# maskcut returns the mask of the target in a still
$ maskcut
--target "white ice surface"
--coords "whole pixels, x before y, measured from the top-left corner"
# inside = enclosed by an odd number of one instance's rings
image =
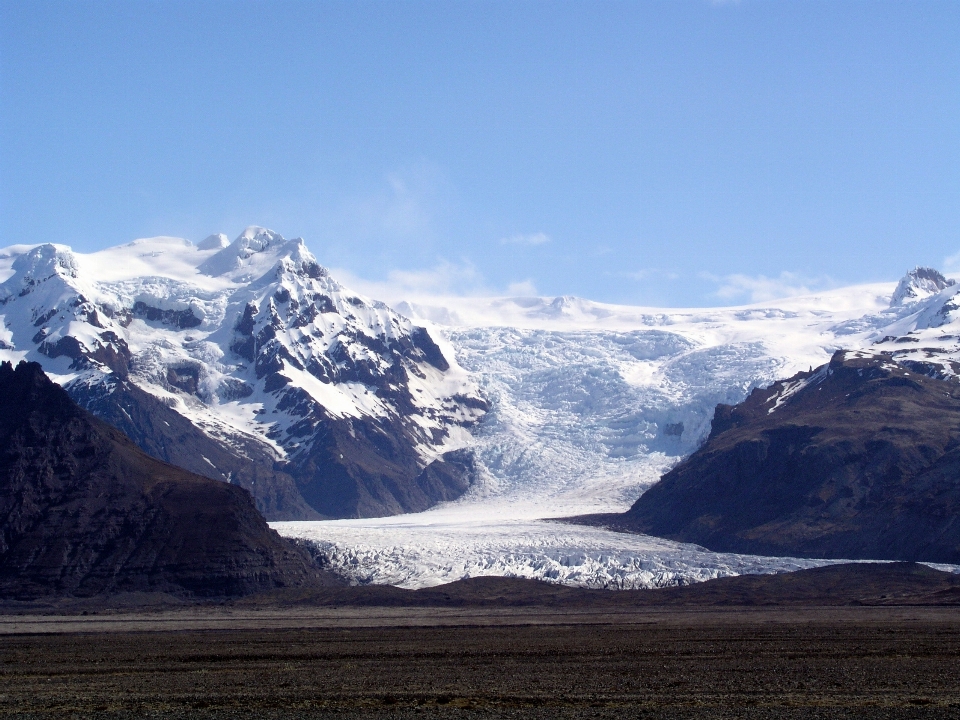
[[[602,529],[544,520],[513,518],[509,507],[485,505],[481,507],[455,506],[412,515],[380,519],[271,523],[284,536],[311,539],[319,545],[331,567],[359,584],[389,584],[409,588],[428,587],[468,577],[487,576],[521,577],[593,588],[626,589],[677,585],[731,575],[787,571],[822,565],[823,561],[713,553],[693,545],[685,545],[647,536],[617,533]]]

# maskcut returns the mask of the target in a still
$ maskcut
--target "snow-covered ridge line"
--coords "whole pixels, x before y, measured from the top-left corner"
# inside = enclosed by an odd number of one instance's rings
[[[436,508],[388,519],[277,526],[282,533],[319,538],[332,563],[354,568],[357,581],[429,584],[463,575],[501,573],[612,587],[679,582],[750,570],[794,567],[786,560],[717,557],[687,547],[667,548],[600,530],[565,529],[541,519],[624,510],[667,469],[696,447],[709,430],[714,406],[740,402],[752,389],[822,365],[840,348],[879,353],[922,372],[956,376],[960,351],[956,286],[929,269],[915,270],[900,282],[856,287],[742,307],[689,309],[619,307],[576,298],[420,298],[396,305],[400,312],[339,285],[298,239],[289,241],[263,228],[250,228],[232,242],[216,234],[197,244],[175,238],[153,238],[84,255],[60,245],[16,246],[0,251],[0,359],[35,359],[89,405],[160,436],[161,451],[184,445],[195,472],[222,471],[222,478],[244,483],[279,518],[372,515]],[[249,460],[228,467],[230,456]],[[241,475],[255,465],[259,474]]]

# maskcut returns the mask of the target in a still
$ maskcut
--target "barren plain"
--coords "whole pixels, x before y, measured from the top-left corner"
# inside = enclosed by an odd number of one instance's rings
[[[112,612],[81,615],[4,615],[0,621],[0,716],[23,718],[370,718],[374,717],[555,718],[944,718],[960,716],[960,609],[953,607],[817,607],[547,608],[528,607],[402,608],[371,607],[252,609],[225,606],[144,612]]]

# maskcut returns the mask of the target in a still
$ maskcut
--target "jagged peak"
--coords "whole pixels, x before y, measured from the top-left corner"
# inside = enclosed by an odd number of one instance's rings
[[[931,296],[955,284],[954,280],[945,278],[938,270],[932,268],[917,266],[906,274],[899,282],[891,298],[890,307],[900,306],[918,301]]]
[[[198,268],[201,273],[210,276],[230,276],[237,280],[242,276],[249,280],[266,272],[275,265],[278,259],[293,254],[300,254],[306,251],[300,238],[288,241],[280,234],[258,226],[249,226],[235,240],[202,263]]]
[[[286,242],[285,238],[281,235],[269,229],[258,226],[248,226],[238,237],[234,242],[254,252],[259,252],[265,250],[271,246]]]

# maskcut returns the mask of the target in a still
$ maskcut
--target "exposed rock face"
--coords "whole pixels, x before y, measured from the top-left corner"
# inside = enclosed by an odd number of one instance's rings
[[[148,454],[196,474],[237,485],[252,493],[259,511],[270,520],[324,519],[321,515],[304,501],[293,478],[283,470],[284,466],[264,445],[242,435],[234,436],[230,445],[207,435],[185,417],[133,383],[110,376],[104,381],[89,384],[75,383],[69,387],[71,396],[83,407],[122,431]]]
[[[272,520],[373,516],[420,510],[463,493],[472,478],[465,464],[446,459],[470,444],[469,429],[488,407],[469,377],[428,332],[381,303],[358,296],[337,283],[298,239],[289,241],[263,228],[250,228],[232,243],[213,235],[196,246],[181,240],[157,237],[85,256],[55,245],[10,248],[4,256],[11,274],[0,286],[0,349],[39,363],[82,405],[123,430],[150,455],[206,476],[242,485],[252,492],[259,509]]]
[[[960,562],[960,384],[918,374],[892,362],[889,355],[838,352],[828,365],[752,393],[740,406],[717,406],[711,435],[701,449],[670,471],[622,516],[606,516],[606,524],[705,546],[711,550],[812,557]]]
[[[8,363],[0,364],[0,595],[22,599],[56,595],[84,596],[123,591],[154,591],[199,596],[224,596],[324,582],[307,557],[268,528],[245,489],[201,477],[148,457],[123,434],[76,405],[65,391],[47,378],[38,364],[22,362],[15,369]]]
[[[954,280],[945,278],[937,269],[922,267],[916,267],[905,275],[899,282],[891,298],[891,307],[909,304],[930,297],[955,284]]]

